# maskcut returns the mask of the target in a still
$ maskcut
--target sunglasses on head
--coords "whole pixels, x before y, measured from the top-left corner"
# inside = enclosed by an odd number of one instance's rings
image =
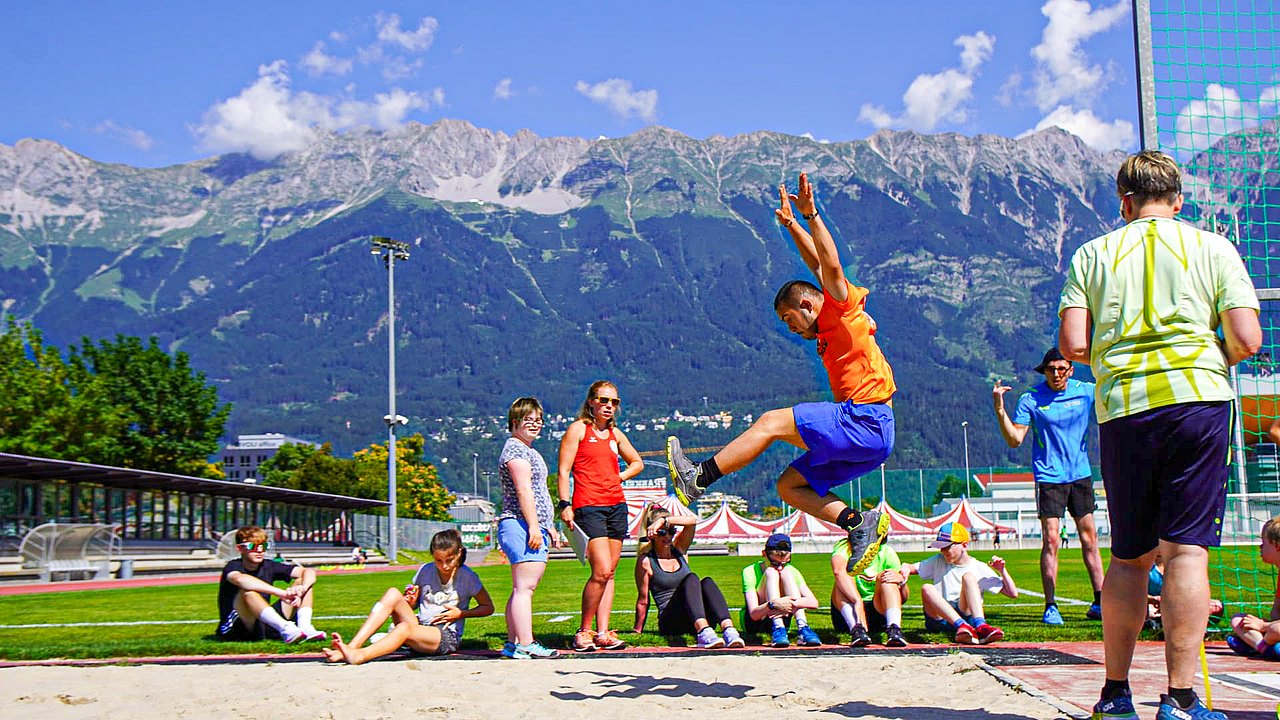
[[[237,544],[237,547],[246,552],[265,552],[267,548],[267,543],[242,542]]]
[[[619,408],[621,402],[619,398],[598,396],[594,399],[599,403],[611,405]]]

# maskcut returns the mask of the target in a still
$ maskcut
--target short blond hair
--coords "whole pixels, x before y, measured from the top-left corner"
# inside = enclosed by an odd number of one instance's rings
[[[1182,186],[1181,171],[1175,160],[1166,154],[1157,151],[1145,150],[1127,157],[1120,166],[1116,179],[1117,192],[1122,196],[1132,196],[1136,205],[1141,206],[1149,202],[1156,201],[1173,204],[1181,193]]]
[[[1267,521],[1262,527],[1261,536],[1264,541],[1268,542],[1274,546],[1280,547],[1280,514]]]

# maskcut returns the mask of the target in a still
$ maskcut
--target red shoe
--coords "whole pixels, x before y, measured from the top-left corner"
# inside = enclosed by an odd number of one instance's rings
[[[983,623],[974,628],[977,638],[978,644],[988,644],[1002,640],[1004,636],[1004,632],[999,628],[986,623]]]
[[[956,644],[964,645],[977,644],[976,633],[974,628],[966,622],[957,627],[955,633],[955,640]]]

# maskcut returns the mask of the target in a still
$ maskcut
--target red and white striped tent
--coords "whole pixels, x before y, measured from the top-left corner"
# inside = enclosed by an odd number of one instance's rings
[[[934,530],[946,523],[953,522],[959,522],[971,531],[984,532],[992,532],[996,530],[1007,533],[1015,532],[1014,528],[995,523],[978,512],[967,498],[962,498],[961,502],[949,511],[938,516],[931,517],[927,521]]]
[[[771,528],[777,523],[768,523],[750,520],[736,513],[726,504],[722,504],[714,513],[696,525],[696,538],[703,540],[738,540],[765,539],[773,532]]]
[[[628,537],[641,537],[640,525],[645,507],[651,503],[658,505],[666,509],[674,516],[692,516],[696,517],[696,513],[685,506],[673,495],[663,495],[654,499],[642,502],[637,506],[633,504],[631,497],[628,497]]]
[[[798,510],[773,523],[770,533],[783,533],[788,535],[794,540],[808,538],[821,537],[825,538],[846,536],[846,532],[837,526]]]
[[[889,536],[933,536],[936,531],[936,526],[931,525],[928,520],[914,518],[903,514],[891,507],[883,498],[875,509],[890,518]]]

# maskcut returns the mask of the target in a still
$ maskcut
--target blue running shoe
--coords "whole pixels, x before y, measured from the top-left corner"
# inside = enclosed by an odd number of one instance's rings
[[[1228,720],[1228,716],[1221,712],[1210,710],[1197,697],[1191,707],[1183,709],[1170,696],[1162,694],[1158,711],[1156,715],[1156,720]]]
[[[823,644],[817,633],[809,625],[799,626],[798,636],[798,644],[802,646],[819,646]]]
[[[1235,635],[1231,635],[1226,638],[1226,643],[1233,652],[1244,657],[1257,657],[1261,655],[1255,648],[1250,646],[1247,642]]]
[[[773,647],[778,648],[790,647],[787,631],[785,627],[774,627],[771,634],[771,642]]]
[[[1092,720],[1139,720],[1134,708],[1131,695],[1122,695],[1105,701],[1101,700],[1093,707]]]
[[[1060,626],[1065,624],[1057,605],[1051,605],[1043,612],[1042,623],[1049,625]]]
[[[515,651],[524,654],[526,657],[535,659],[556,658],[560,655],[558,650],[547,648],[536,640],[526,645],[519,644],[515,645]]]
[[[530,655],[522,649],[522,647],[511,641],[507,641],[504,645],[501,653],[503,657],[511,659],[530,659]]]
[[[1086,613],[1086,618],[1090,620],[1102,620],[1102,611],[1099,603],[1092,603]]]

